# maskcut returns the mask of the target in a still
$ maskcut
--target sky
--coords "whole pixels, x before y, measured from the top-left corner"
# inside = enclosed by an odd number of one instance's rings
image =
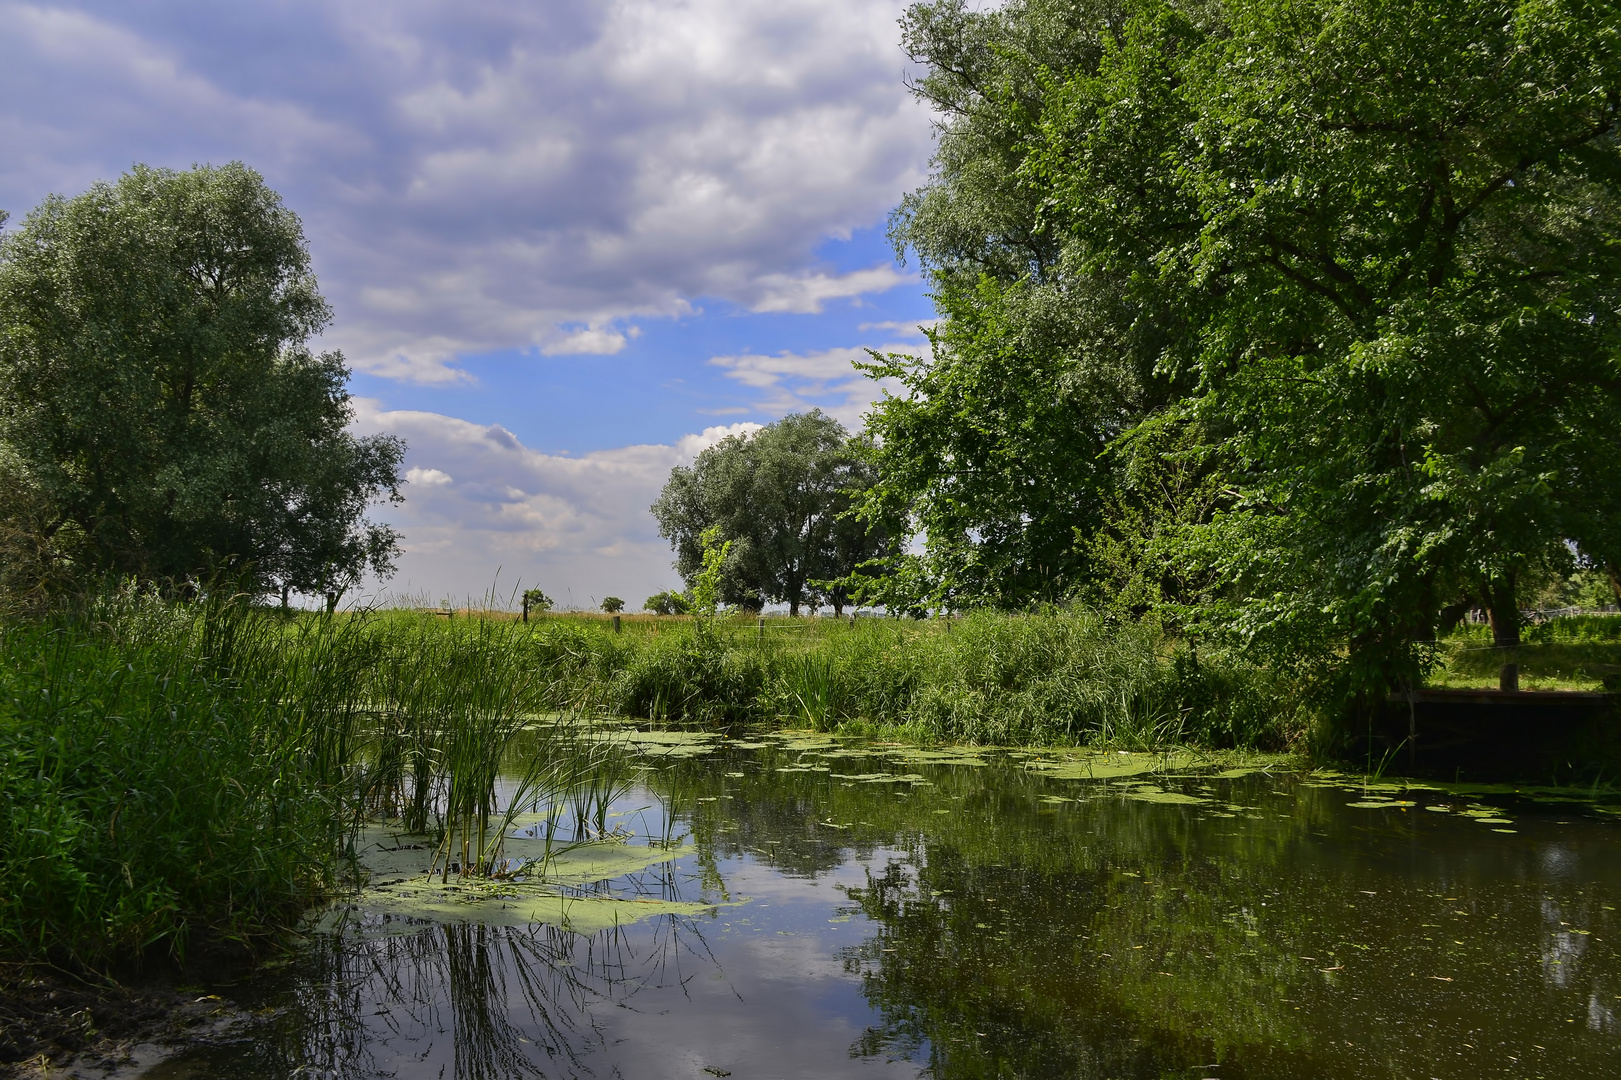
[[[397,434],[407,440],[405,503],[372,510],[405,537],[396,576],[366,585],[368,596],[458,601],[538,586],[565,606],[587,608],[614,594],[630,603],[680,583],[648,508],[672,469],[726,435],[818,406],[854,430],[881,389],[850,367],[867,349],[918,353],[932,309],[914,267],[899,264],[883,233],[890,209],[926,179],[933,144],[929,113],[908,94],[894,0],[528,0],[256,0],[255,4],[169,0],[0,5],[0,204],[16,223],[48,194],[74,195],[139,163],[176,168],[239,160],[257,170],[303,220],[315,271],[336,317],[316,347],[342,350],[352,370],[357,432]]]

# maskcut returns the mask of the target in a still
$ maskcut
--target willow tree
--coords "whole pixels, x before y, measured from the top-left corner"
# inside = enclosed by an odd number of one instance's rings
[[[27,529],[59,576],[127,575],[169,583],[224,573],[266,591],[296,590],[324,594],[330,604],[367,569],[388,572],[398,541],[391,528],[366,521],[365,508],[378,497],[397,497],[403,444],[388,436],[355,437],[342,356],[313,354],[305,344],[329,322],[330,311],[317,289],[299,220],[250,168],[232,164],[177,172],[139,166],[113,184],[99,183],[76,198],[50,197],[0,242],[0,437],[9,485],[29,494]]]
[[[848,601],[844,583],[866,562],[883,553],[884,533],[847,515],[855,495],[870,486],[873,477],[862,448],[835,419],[817,411],[791,415],[751,433],[732,436],[700,453],[693,465],[676,467],[652,509],[662,535],[673,543],[677,570],[691,587],[704,566],[704,534],[713,527],[730,546],[719,586],[722,601],[756,609],[766,601],[785,602],[794,616],[805,603],[829,603],[840,613]]]

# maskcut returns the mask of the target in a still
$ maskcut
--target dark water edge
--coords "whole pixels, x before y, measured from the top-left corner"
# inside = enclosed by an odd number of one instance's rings
[[[556,928],[370,920],[342,934],[315,935],[291,963],[236,994],[249,1015],[151,1067],[125,1073],[150,1077],[735,1077],[922,1076],[936,1078],[1027,1077],[1609,1077],[1621,1075],[1620,818],[1555,792],[1511,788],[1411,788],[1301,772],[1283,761],[1266,770],[1178,765],[1177,773],[1077,781],[1032,771],[1033,754],[992,756],[982,765],[945,765],[790,741],[664,762],[620,809],[661,812],[696,841],[696,852],[593,889],[718,905],[696,916],[665,915],[584,936]]]

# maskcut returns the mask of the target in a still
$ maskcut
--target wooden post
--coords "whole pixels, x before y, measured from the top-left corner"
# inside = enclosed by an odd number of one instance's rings
[[[621,633],[621,616],[615,613],[612,617],[613,634],[617,634]]]
[[[529,600],[526,594],[522,601],[522,623],[527,624],[529,620]]]
[[[757,638],[763,641],[765,625],[765,620],[764,616],[759,616],[757,624]]]

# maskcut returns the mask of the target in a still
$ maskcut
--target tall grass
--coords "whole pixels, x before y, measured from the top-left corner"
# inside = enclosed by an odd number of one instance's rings
[[[288,924],[336,886],[347,846],[364,820],[381,816],[438,840],[440,874],[490,874],[500,867],[502,840],[516,815],[544,804],[578,803],[577,816],[602,817],[596,768],[605,751],[568,725],[540,722],[559,699],[559,685],[519,623],[463,620],[452,626],[399,616],[284,617],[227,602],[179,607],[126,591],[53,621],[0,624],[0,958],[46,960],[89,969],[158,951],[182,958],[197,935],[251,941]]]
[[[1296,705],[1286,682],[1220,649],[1195,652],[1149,623],[1121,623],[1081,608],[1055,608],[1027,615],[977,614],[965,618],[914,623],[888,619],[773,621],[763,633],[750,622],[723,623],[701,636],[674,622],[660,635],[615,636],[561,620],[536,625],[533,650],[553,667],[558,693],[579,706],[621,716],[710,724],[773,723],[827,729],[882,731],[923,739],[989,743],[1105,744],[1129,748],[1189,742],[1214,746],[1277,747],[1289,740]]]
[[[161,947],[182,956],[193,931],[245,939],[285,921],[330,887],[345,816],[343,802],[355,698],[331,664],[271,664],[239,626],[217,616],[175,620],[154,609],[141,618],[6,626],[0,629],[0,850],[5,886],[0,891],[0,951],[87,966]]]

